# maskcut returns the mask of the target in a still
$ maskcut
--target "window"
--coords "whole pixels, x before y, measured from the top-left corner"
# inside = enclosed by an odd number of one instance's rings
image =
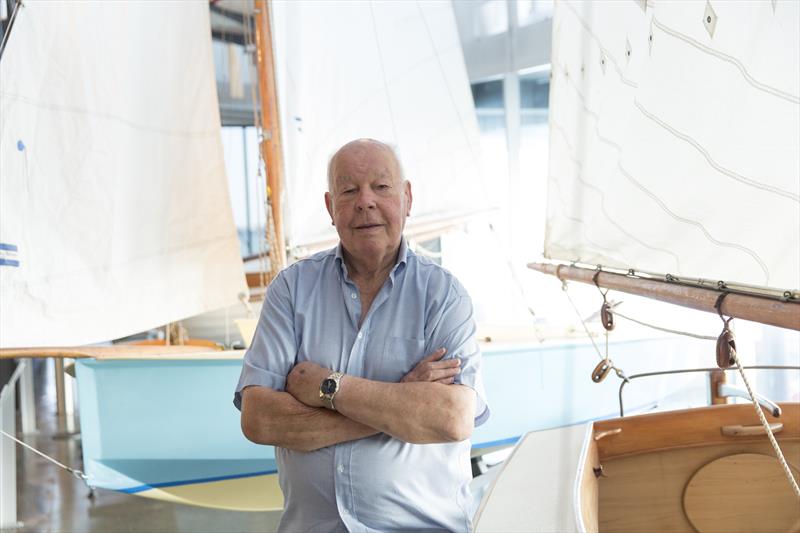
[[[259,157],[257,136],[255,127],[223,127],[221,132],[226,171],[234,220],[240,242],[240,250],[243,257],[251,256],[268,249],[265,240],[265,184],[258,174]]]

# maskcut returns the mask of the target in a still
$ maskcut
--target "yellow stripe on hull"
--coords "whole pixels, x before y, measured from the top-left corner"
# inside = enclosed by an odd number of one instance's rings
[[[212,508],[243,511],[271,511],[282,510],[284,502],[282,492],[279,486],[277,474],[263,475],[217,481],[157,488],[150,489],[136,493],[136,495],[161,500]]]

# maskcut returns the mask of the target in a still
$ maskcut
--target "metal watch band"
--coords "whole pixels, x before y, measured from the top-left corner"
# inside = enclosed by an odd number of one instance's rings
[[[331,410],[336,411],[334,403],[334,398],[339,389],[340,380],[344,374],[340,372],[332,372],[328,377],[323,380],[323,383],[328,380],[333,380],[336,385],[334,391],[330,393],[326,393],[320,390],[320,397],[325,407]]]

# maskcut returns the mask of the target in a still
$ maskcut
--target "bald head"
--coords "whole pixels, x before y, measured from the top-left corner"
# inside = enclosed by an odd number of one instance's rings
[[[399,182],[404,181],[403,170],[395,149],[390,145],[374,139],[364,138],[351,141],[344,145],[332,155],[329,161],[327,173],[328,191],[333,193],[333,188],[337,175],[337,163],[340,158],[344,157],[359,156],[371,152],[383,153],[389,163],[389,168],[385,169]]]

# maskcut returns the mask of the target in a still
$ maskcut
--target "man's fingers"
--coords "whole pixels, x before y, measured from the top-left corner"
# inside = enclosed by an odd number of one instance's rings
[[[432,377],[431,381],[438,381],[442,379],[452,378],[461,372],[459,367],[454,368],[449,368],[436,370],[431,373]]]
[[[450,377],[446,378],[443,378],[435,381],[438,383],[447,384],[447,385],[455,383],[454,382],[454,377]]]
[[[430,362],[430,368],[435,369],[440,369],[449,368],[460,367],[461,363],[461,360],[457,358],[454,359],[442,360],[434,362]]]
[[[446,348],[439,348],[424,358],[421,362],[430,362],[437,361],[443,357],[446,353]]]

